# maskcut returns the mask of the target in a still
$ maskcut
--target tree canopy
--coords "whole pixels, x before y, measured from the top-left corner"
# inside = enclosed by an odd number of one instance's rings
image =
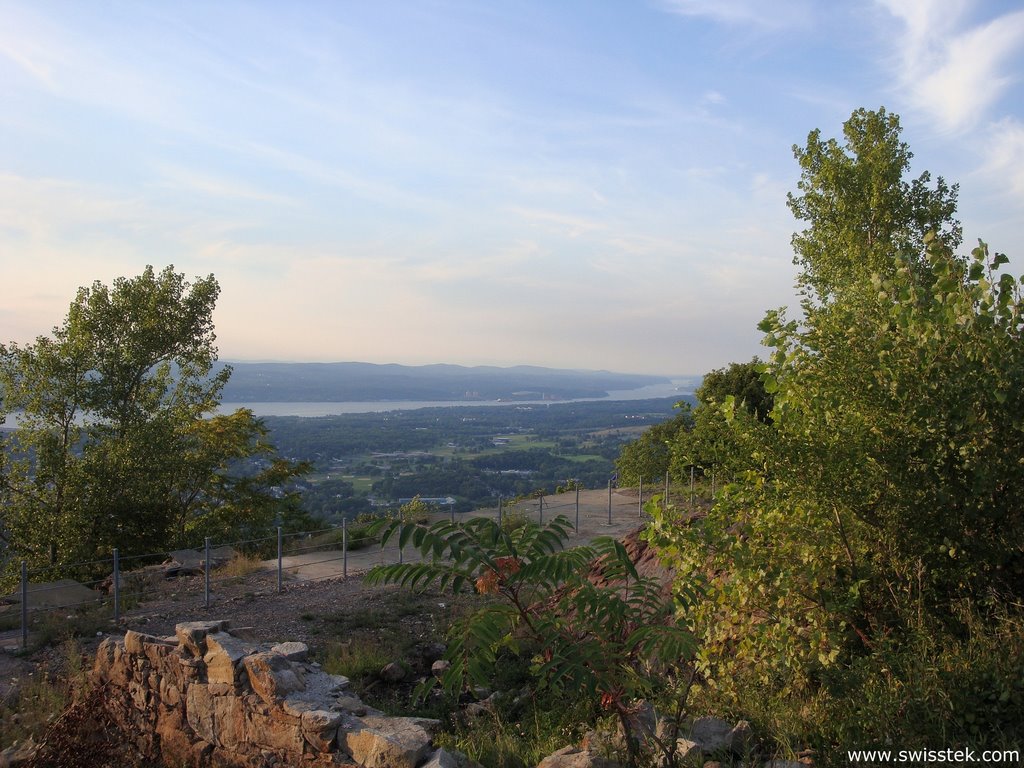
[[[807,223],[807,229],[793,235],[794,261],[801,269],[798,280],[810,297],[825,302],[838,293],[868,284],[872,273],[889,278],[901,262],[926,272],[924,237],[929,231],[943,245],[952,250],[960,245],[961,227],[955,216],[958,185],[949,186],[940,175],[932,187],[930,173],[924,172],[914,180],[905,179],[913,154],[902,139],[899,118],[882,108],[874,112],[862,108],[855,111],[843,126],[844,144],[833,138],[823,141],[819,130],[810,131],[805,148],[794,144],[793,151],[802,171],[797,194],[788,194],[788,205],[796,218]]]
[[[845,147],[812,131],[806,147],[794,150],[803,170],[799,196],[790,196],[791,209],[810,226],[793,239],[805,295],[799,320],[788,319],[784,310],[769,311],[760,326],[770,354],[760,372],[765,391],[773,396],[769,427],[741,417],[730,402],[722,410],[740,471],[702,521],[685,527],[669,514],[656,522],[653,536],[679,567],[681,583],[708,579],[708,597],[687,616],[702,637],[701,670],[722,690],[742,699],[744,685],[760,685],[776,702],[797,693],[865,701],[864,679],[893,681],[885,694],[903,708],[922,674],[940,676],[935,695],[993,701],[985,716],[994,727],[1013,726],[1024,688],[986,671],[984,681],[968,667],[945,669],[934,654],[924,661],[905,655],[898,637],[911,646],[959,648],[972,631],[964,618],[981,609],[990,617],[1024,597],[1024,418],[1024,300],[1021,282],[1006,271],[1007,258],[981,243],[967,258],[954,253],[961,231],[954,217],[956,190],[940,180],[930,188],[928,173],[907,182],[910,156],[894,114],[857,110],[844,127]],[[981,715],[935,711],[947,731],[976,735]],[[862,721],[856,726],[866,739],[894,738]]]
[[[668,472],[679,478],[688,475],[690,468],[716,472],[721,468],[733,473],[746,463],[739,460],[741,453],[734,444],[734,436],[727,424],[724,408],[741,412],[761,422],[768,421],[774,397],[765,391],[761,378],[762,363],[755,358],[749,362],[737,363],[708,372],[695,392],[697,403],[695,409],[685,402],[678,403],[679,413],[672,419],[653,426],[622,449],[616,464],[621,483],[635,484],[641,481],[660,480]]]
[[[189,282],[171,266],[158,273],[148,266],[141,275],[79,289],[62,324],[30,344],[0,347],[0,388],[6,408],[19,412],[16,427],[4,440],[8,459],[2,477],[5,506],[3,529],[9,549],[36,564],[79,561],[107,555],[113,546],[128,554],[181,544],[205,533],[219,534],[241,524],[264,524],[289,503],[275,490],[302,468],[275,458],[262,424],[246,409],[219,415],[220,394],[231,372],[229,367],[213,370],[217,357],[212,313],[220,288],[212,275]]]

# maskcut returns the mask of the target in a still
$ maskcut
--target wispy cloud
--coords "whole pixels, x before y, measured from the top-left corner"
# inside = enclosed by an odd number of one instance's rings
[[[59,25],[45,17],[23,8],[4,7],[4,24],[0,28],[0,54],[14,63],[50,94],[64,100],[95,106],[146,122],[163,125],[174,121],[176,98],[159,80],[144,74],[145,64],[152,53],[137,40],[131,39],[114,52],[107,50],[86,32],[76,28],[73,20]],[[129,63],[114,57],[118,52],[135,60]]]
[[[1012,55],[1019,53],[1024,42],[1024,11],[1008,13],[973,26],[966,20],[973,5],[969,0],[878,0],[879,4],[904,24],[899,34],[892,37],[894,49],[893,63],[901,89],[913,107],[937,121],[940,128],[951,133],[961,133],[977,127],[982,122],[1013,80],[1005,68]]]
[[[176,165],[164,164],[157,167],[162,180],[156,183],[158,186],[203,196],[253,202],[272,203],[276,205],[296,205],[297,201],[284,195],[278,194],[245,182]]]
[[[547,210],[532,209],[514,206],[507,209],[512,213],[520,216],[530,222],[537,222],[545,225],[552,226],[570,238],[575,238],[588,233],[605,229],[606,223],[593,218]]]
[[[1015,118],[1005,118],[992,126],[986,142],[987,152],[986,163],[980,171],[992,179],[992,187],[996,189],[1007,189],[1019,205],[1024,206],[1024,123]]]
[[[53,178],[32,178],[9,173],[0,173],[0,218],[7,228],[17,231],[24,237],[42,240],[54,238],[60,233],[87,227],[129,227],[143,218],[149,219],[153,213],[137,200],[94,185]],[[53,210],[61,211],[60,217],[53,217]]]
[[[290,150],[257,143],[250,143],[243,146],[224,147],[240,154],[258,158],[269,167],[279,169],[302,179],[326,186],[344,190],[363,199],[410,207],[434,207],[434,200],[412,193],[400,187],[344,169],[335,164],[330,164],[322,159],[315,159]]]
[[[681,16],[706,18],[719,23],[740,26],[750,26],[767,30],[777,29],[805,23],[811,15],[809,4],[800,0],[789,0],[767,3],[756,0],[661,0],[659,4],[664,10]]]

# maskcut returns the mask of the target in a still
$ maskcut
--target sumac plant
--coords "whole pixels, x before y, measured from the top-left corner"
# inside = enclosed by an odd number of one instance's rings
[[[422,561],[374,567],[366,577],[369,584],[396,583],[415,589],[433,586],[458,592],[471,589],[494,598],[450,629],[447,657],[451,664],[439,682],[450,695],[457,695],[469,685],[487,685],[501,651],[531,654],[531,670],[539,687],[589,698],[616,717],[624,732],[629,764],[637,766],[642,742],[661,752],[664,764],[674,765],[676,736],[642,732],[637,715],[643,699],[670,702],[678,724],[692,680],[693,635],[676,620],[676,603],[692,601],[694,594],[668,593],[659,581],[640,575],[622,543],[605,536],[586,546],[566,548],[573,524],[561,515],[543,525],[531,522],[509,531],[487,518],[409,526],[388,520],[379,524],[383,544],[397,534],[402,547],[411,543],[422,554]],[[422,696],[438,682],[431,677],[420,690]]]

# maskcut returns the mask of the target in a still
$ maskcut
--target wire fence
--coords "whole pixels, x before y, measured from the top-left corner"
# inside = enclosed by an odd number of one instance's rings
[[[420,553],[412,546],[401,547],[397,536],[384,545],[367,531],[368,523],[345,520],[341,525],[287,534],[280,527],[270,536],[216,542],[207,537],[198,548],[124,556],[115,548],[109,558],[34,569],[21,562],[18,589],[0,608],[0,645],[14,642],[26,649],[32,633],[56,636],[84,626],[105,627],[159,595],[174,597],[182,602],[193,602],[207,609],[229,596],[229,586],[257,579],[264,593],[284,591],[286,583],[342,578],[360,575],[376,565],[415,561]],[[432,520],[494,516],[500,524],[515,525],[519,519],[546,523],[560,515],[570,519],[573,540],[582,543],[600,535],[621,535],[646,521],[645,504],[655,495],[664,495],[664,488],[653,486],[615,490],[610,482],[606,491],[579,491],[498,502],[495,508],[466,515],[450,512],[432,514]],[[99,578],[82,580],[71,577],[86,572],[107,574]]]

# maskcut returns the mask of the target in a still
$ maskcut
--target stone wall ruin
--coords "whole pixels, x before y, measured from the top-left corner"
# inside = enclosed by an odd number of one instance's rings
[[[92,674],[93,681],[103,692],[103,705],[125,739],[132,742],[142,758],[167,766],[266,768],[277,766],[348,766],[352,768],[457,768],[463,761],[433,745],[431,739],[439,722],[422,718],[390,717],[366,705],[349,691],[346,677],[327,674],[307,659],[308,649],[303,643],[284,643],[272,646],[255,643],[246,629],[231,629],[226,621],[179,623],[174,636],[164,638],[128,631],[123,638],[105,638],[98,650]]]

